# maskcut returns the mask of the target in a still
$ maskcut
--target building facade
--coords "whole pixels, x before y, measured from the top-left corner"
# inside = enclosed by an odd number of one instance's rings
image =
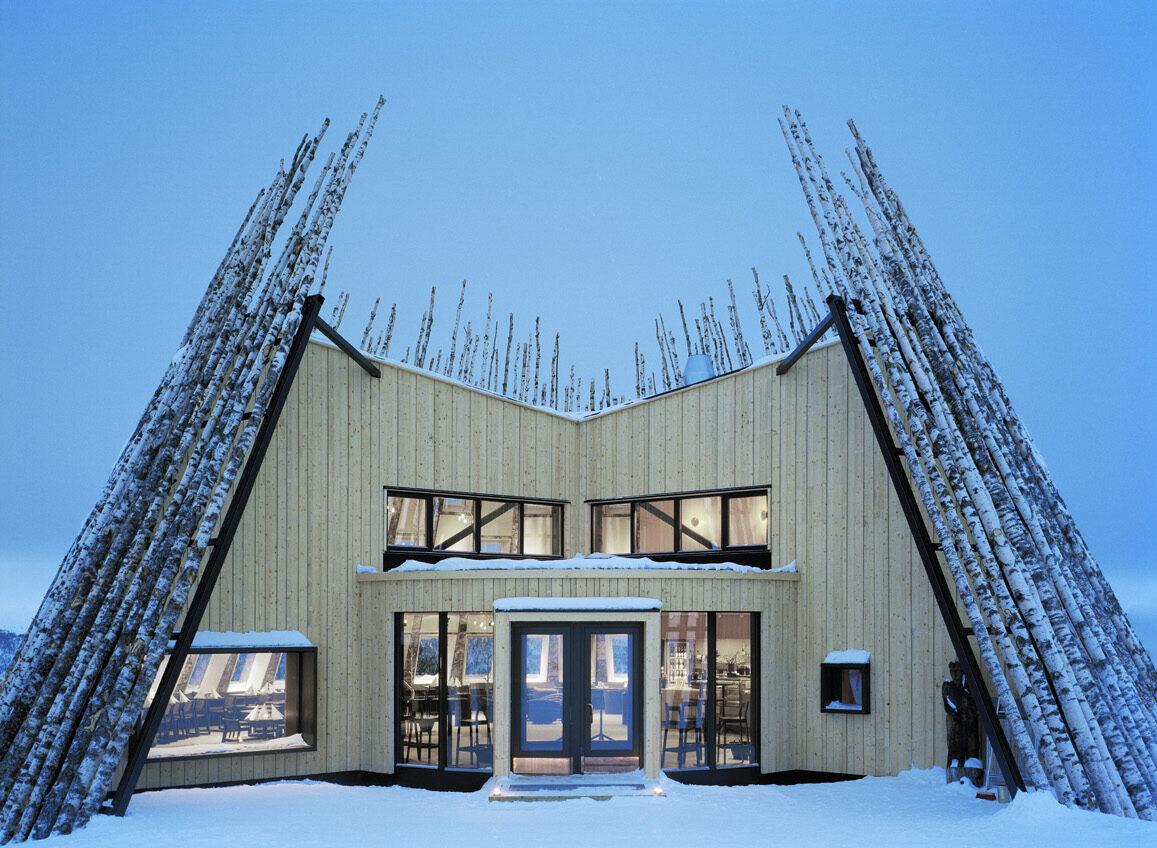
[[[138,785],[140,789],[343,773],[436,785],[470,785],[494,772],[545,773],[634,769],[722,782],[824,774],[884,775],[943,762],[946,755],[940,689],[953,651],[840,346],[816,345],[781,377],[772,361],[582,419],[525,405],[390,362],[379,361],[375,379],[344,353],[318,340],[308,346],[201,628]]]

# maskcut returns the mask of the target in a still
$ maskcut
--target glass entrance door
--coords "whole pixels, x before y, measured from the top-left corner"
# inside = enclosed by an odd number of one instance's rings
[[[634,770],[641,766],[642,748],[638,725],[642,710],[642,626],[637,624],[514,624],[513,632],[512,770],[521,774],[566,774]]]

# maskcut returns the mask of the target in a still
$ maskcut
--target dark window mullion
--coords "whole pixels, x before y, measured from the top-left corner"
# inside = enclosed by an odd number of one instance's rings
[[[481,500],[477,498],[473,499],[474,509],[473,530],[474,528],[473,539],[473,553],[481,553],[482,516],[481,505]]]
[[[631,501],[629,512],[629,547],[630,553],[634,554],[638,552],[638,546],[636,536],[636,521],[637,501]]]
[[[525,531],[526,527],[525,520],[525,502],[518,502],[519,531],[518,536],[518,549],[516,553],[520,556],[524,555],[525,549]]]
[[[760,628],[760,612],[749,613],[750,625],[750,657],[751,667],[748,715],[748,733],[751,750],[751,765],[760,764],[762,758],[761,711],[762,682]]]
[[[730,528],[729,524],[730,510],[730,503],[733,495],[725,495],[720,498],[721,512],[721,517],[720,550],[726,549],[730,544]]]
[[[716,733],[716,613],[711,611],[707,615],[708,661],[707,714],[705,721],[707,756],[707,765],[709,769],[717,769]]]
[[[433,497],[429,495],[424,496],[426,517],[426,544],[425,549],[430,550],[435,549],[434,532]]]
[[[563,556],[564,542],[563,538],[565,530],[565,511],[562,504],[552,506],[552,553],[556,556]]]
[[[438,622],[439,646],[439,679],[438,683],[439,717],[438,769],[443,770],[447,767],[448,761],[449,718],[448,703],[447,669],[448,663],[448,613],[440,612]]]
[[[401,764],[404,758],[404,754],[403,693],[405,687],[404,674],[404,613],[396,612],[394,620],[394,652],[395,684],[393,698],[395,719],[394,724],[395,738],[394,749],[394,758],[395,764]]]
[[[679,552],[683,550],[682,545],[682,523],[681,508],[682,498],[674,498],[674,509],[673,509],[675,525],[674,532],[675,530],[674,551]]]

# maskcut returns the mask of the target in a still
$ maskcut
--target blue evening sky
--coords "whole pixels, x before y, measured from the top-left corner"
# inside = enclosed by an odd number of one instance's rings
[[[305,130],[331,115],[338,136],[381,91],[390,101],[335,231],[331,286],[354,293],[344,330],[357,338],[374,295],[400,303],[398,354],[411,340],[430,284],[441,287],[443,329],[457,281],[470,278],[476,320],[491,289],[498,307],[563,333],[564,356],[589,374],[608,364],[628,391],[634,340],[650,340],[653,317],[680,297],[697,302],[732,278],[746,301],[752,264],[769,280],[806,274],[794,232],[812,232],[774,117],[781,102],[801,108],[830,163],[839,161],[854,116],[915,218],[944,276],[1007,385],[1096,554],[1151,646],[1157,646],[1156,346],[1152,324],[1156,301],[1155,4],[663,4],[77,4],[0,4],[0,115],[4,188],[0,195],[0,279],[4,295],[0,368],[0,626],[22,629],[94,500],[252,195]]]

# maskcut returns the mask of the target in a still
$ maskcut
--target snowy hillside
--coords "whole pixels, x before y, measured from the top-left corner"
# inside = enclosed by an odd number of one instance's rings
[[[762,848],[854,845],[886,848],[1012,845],[1022,848],[1112,845],[1116,848],[1157,845],[1157,824],[1062,807],[1048,793],[1022,794],[1009,806],[975,799],[974,792],[959,785],[947,786],[939,768],[844,783],[794,786],[690,787],[664,781],[665,797],[622,797],[604,801],[584,799],[550,803],[490,803],[486,791],[464,794],[393,788],[344,787],[320,783],[288,783],[204,790],[170,790],[136,795],[126,818],[96,817],[83,831],[37,844],[73,848],[133,848],[158,845],[297,845],[312,848],[348,846],[472,845],[565,848],[657,845],[758,845]]]
[[[5,670],[17,650],[22,635],[6,630],[0,628],[0,674]]]

